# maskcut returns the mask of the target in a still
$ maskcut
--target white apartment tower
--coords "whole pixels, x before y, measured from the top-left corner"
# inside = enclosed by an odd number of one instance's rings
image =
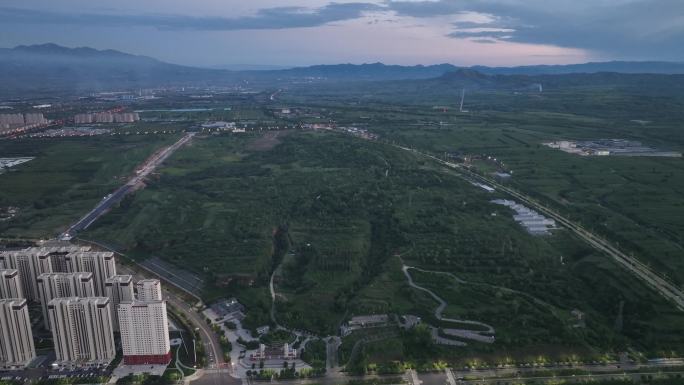
[[[121,340],[125,364],[130,365],[157,364],[164,365],[169,363],[171,359],[166,302],[157,300],[155,301],[137,301],[121,303],[117,311],[121,330]]]
[[[86,252],[90,251],[91,247],[89,246],[81,246],[69,244],[64,244],[57,246],[52,246],[48,247],[50,251],[53,272],[72,272],[70,258],[67,258],[68,255],[72,253],[82,252]]]
[[[105,283],[108,278],[116,275],[116,266],[113,252],[88,252],[76,252],[68,254],[65,258],[65,262],[68,267],[68,272],[89,272],[93,273],[95,292],[96,296],[106,296]]]
[[[41,304],[43,312],[44,322],[46,329],[51,330],[50,318],[48,314],[48,305],[50,301],[56,298],[81,297],[95,297],[94,289],[93,274],[89,272],[77,272],[75,273],[46,273],[39,276],[37,280],[38,284]]]
[[[25,298],[24,296],[22,284],[19,274],[18,270],[14,269],[0,269],[0,299],[18,299]]]
[[[52,272],[51,256],[47,250],[40,248],[30,248],[19,251],[10,251],[0,252],[0,268],[18,270],[21,278],[22,288],[23,292],[27,299],[35,301],[39,301],[39,295],[37,283],[38,276],[44,273]]]
[[[137,292],[137,300],[145,302],[158,301],[162,301],[162,293],[160,281],[157,279],[145,279],[137,282],[136,286]]]
[[[134,286],[131,275],[116,275],[106,280],[105,284],[106,296],[110,299],[111,303],[112,319],[114,330],[119,331],[119,326],[117,310],[120,303],[125,302],[130,302],[134,300]]]
[[[61,366],[72,367],[87,367],[108,365],[115,357],[116,353],[112,325],[109,299],[105,297],[97,297],[85,298],[72,297],[53,299],[48,305],[48,309],[57,359],[56,363]]]
[[[36,356],[26,299],[0,299],[0,370],[21,369],[28,365]]]

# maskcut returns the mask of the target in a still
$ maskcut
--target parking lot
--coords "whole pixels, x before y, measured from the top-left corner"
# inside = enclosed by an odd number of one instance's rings
[[[75,379],[95,379],[99,377],[111,377],[111,370],[108,368],[94,368],[72,369],[63,368],[61,369],[53,369],[48,366],[39,366],[22,370],[6,371],[0,371],[0,380],[5,381],[13,381],[27,383],[36,382],[46,380],[70,378]]]

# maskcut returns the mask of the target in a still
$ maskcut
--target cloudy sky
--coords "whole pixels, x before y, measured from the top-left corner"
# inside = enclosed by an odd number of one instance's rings
[[[202,66],[212,66],[236,64],[294,65],[377,62],[400,64],[429,64],[446,62],[461,65],[504,65],[574,63],[592,60],[669,60],[684,61],[684,0],[286,0],[1,0],[0,5],[0,47],[53,42],[63,45],[113,49],[152,56],[169,62]]]

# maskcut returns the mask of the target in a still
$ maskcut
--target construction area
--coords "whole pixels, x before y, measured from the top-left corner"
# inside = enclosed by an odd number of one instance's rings
[[[584,156],[633,156],[668,157],[681,157],[682,153],[673,151],[664,151],[652,148],[644,145],[639,141],[620,139],[597,139],[599,140],[577,141],[571,141],[565,140],[543,143],[545,146],[563,151],[569,153]]]
[[[550,231],[557,228],[554,220],[546,217],[531,209],[530,209],[523,205],[510,200],[502,199],[492,200],[493,203],[509,207],[517,213],[513,216],[514,220],[522,225],[531,235],[549,235]]]

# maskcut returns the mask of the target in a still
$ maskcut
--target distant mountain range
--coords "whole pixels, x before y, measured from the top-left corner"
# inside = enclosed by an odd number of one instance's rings
[[[262,71],[261,75],[274,76],[284,78],[316,78],[332,80],[349,80],[366,81],[389,80],[418,79],[424,79],[438,77],[448,72],[455,71],[458,67],[448,64],[442,64],[425,66],[421,65],[411,66],[389,65],[381,63],[374,63],[370,64],[357,64],[317,65],[306,67],[300,67],[276,71]]]
[[[18,92],[39,94],[44,92],[65,91],[69,92],[116,88],[120,89],[177,84],[205,83],[222,79],[227,71],[195,68],[165,63],[149,57],[132,55],[112,50],[97,50],[90,48],[67,48],[52,44],[30,46],[19,46],[12,49],[0,49],[0,92],[7,94]]]
[[[445,75],[442,81],[460,77],[462,81],[479,83],[480,88],[490,84],[503,82],[512,86],[534,83],[535,79],[522,79],[517,76],[527,76],[611,72],[621,73],[684,74],[684,63],[658,62],[613,62],[547,66],[543,65],[505,68],[476,66],[465,69],[450,64],[406,66],[390,65],[379,63],[355,65],[351,64],[327,65],[281,69],[268,66],[248,66],[253,70],[206,69],[166,63],[149,57],[128,54],[113,50],[98,50],[90,48],[68,48],[53,44],[41,44],[0,50],[0,94],[6,97],[20,93],[76,92],[103,89],[128,89],[132,88],[181,85],[230,85],[248,81],[252,84],[262,82],[268,86],[295,81],[312,81],[316,82],[410,80],[439,78]],[[502,78],[503,75],[515,75],[508,78]]]
[[[641,61],[637,62],[627,61],[611,61],[607,62],[592,62],[580,64],[558,65],[541,65],[510,67],[497,67],[475,66],[469,68],[484,73],[494,75],[533,75],[556,74],[590,73],[607,72],[633,74],[684,74],[684,63],[651,61]]]

